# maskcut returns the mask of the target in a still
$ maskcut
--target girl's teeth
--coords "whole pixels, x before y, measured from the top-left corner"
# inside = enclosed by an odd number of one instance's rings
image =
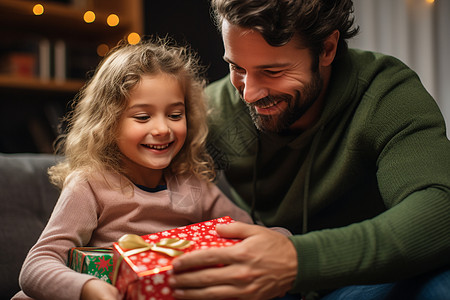
[[[150,145],[146,144],[148,145],[144,145],[151,149],[162,150],[168,148],[169,144],[163,145]]]

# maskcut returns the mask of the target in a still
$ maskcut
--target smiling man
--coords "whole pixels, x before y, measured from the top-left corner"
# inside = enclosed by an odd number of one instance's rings
[[[178,299],[268,299],[283,296],[330,299],[444,299],[450,292],[450,217],[450,142],[446,137],[444,120],[435,102],[421,84],[416,74],[397,59],[380,54],[347,48],[346,41],[357,33],[352,18],[353,3],[349,0],[326,1],[322,0],[213,0],[212,4],[225,47],[224,59],[230,66],[230,75],[210,85],[207,90],[213,110],[210,122],[209,148],[218,168],[222,169],[229,186],[228,193],[238,205],[250,212],[257,224],[286,227],[295,235],[288,238],[262,227],[237,223],[217,228],[220,235],[244,240],[237,245],[229,248],[200,251],[179,257],[174,262],[175,274],[170,282]],[[220,264],[221,268],[196,268]]]
[[[327,50],[324,56],[320,58],[320,67],[312,59],[312,55],[309,49],[301,45],[301,40],[296,36],[283,47],[266,47],[267,43],[261,34],[256,31],[230,24],[228,21],[224,20],[221,27],[224,40],[226,39],[224,60],[230,64],[230,76],[231,82],[238,91],[241,97],[248,106],[253,120],[259,130],[269,132],[279,132],[306,128],[318,117],[323,98],[324,84],[328,83],[331,70],[330,66],[335,54],[339,34],[336,30],[326,42]]]

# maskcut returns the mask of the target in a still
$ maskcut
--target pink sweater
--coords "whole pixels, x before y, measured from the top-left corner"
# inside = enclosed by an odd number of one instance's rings
[[[142,235],[165,230],[228,215],[236,220],[251,223],[250,216],[227,199],[215,185],[198,180],[195,176],[166,176],[167,190],[152,193],[146,192],[136,187],[127,186],[125,177],[109,173],[103,174],[87,180],[78,173],[74,173],[68,179],[46,227],[39,239],[29,252],[23,265],[19,279],[23,292],[19,292],[13,299],[70,299],[79,299],[83,285],[89,280],[94,279],[91,275],[77,273],[66,266],[69,248],[81,246],[110,246],[124,234],[131,233]]]

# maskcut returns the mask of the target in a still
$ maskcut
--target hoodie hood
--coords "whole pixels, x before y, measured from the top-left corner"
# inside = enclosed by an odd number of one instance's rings
[[[334,62],[321,115],[315,125],[297,135],[283,136],[259,132],[254,125],[247,108],[232,85],[228,77],[214,83],[206,89],[213,111],[210,117],[210,134],[208,138],[208,149],[218,168],[224,170],[227,179],[231,186],[228,196],[249,212],[253,211],[256,220],[262,220],[266,226],[283,226],[295,233],[305,232],[305,226],[301,226],[301,219],[306,219],[306,211],[309,215],[322,208],[315,204],[311,206],[311,193],[315,195],[313,201],[317,202],[323,195],[317,192],[317,186],[314,182],[319,179],[329,169],[330,157],[336,159],[335,148],[345,135],[345,128],[352,118],[361,99],[357,94],[361,89],[358,71],[362,68],[354,66],[353,49]],[[285,217],[288,211],[290,218]]]
[[[293,139],[286,145],[292,149],[301,149],[308,148],[305,160],[303,166],[306,170],[303,177],[302,218],[302,225],[301,232],[305,234],[308,230],[308,209],[312,171],[318,147],[324,132],[325,128],[333,118],[338,117],[351,106],[356,90],[354,83],[356,80],[356,73],[351,71],[352,64],[348,54],[333,63],[332,70],[321,115],[318,121],[310,128],[306,130]],[[255,222],[262,223],[255,212],[257,205],[257,193],[258,163],[257,163],[262,145],[259,141],[255,160],[253,174],[251,214]],[[271,142],[275,144],[282,143],[283,137],[277,138],[277,135],[271,134]]]

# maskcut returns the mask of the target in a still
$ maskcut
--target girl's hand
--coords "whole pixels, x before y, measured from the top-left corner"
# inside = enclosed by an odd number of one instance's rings
[[[80,300],[120,300],[120,296],[118,290],[112,285],[99,279],[93,279],[86,282],[83,287],[81,294]]]

